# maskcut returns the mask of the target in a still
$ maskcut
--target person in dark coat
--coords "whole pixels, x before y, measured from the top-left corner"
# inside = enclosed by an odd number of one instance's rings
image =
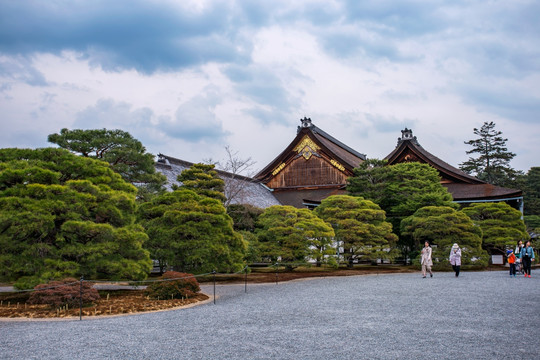
[[[523,269],[525,277],[531,278],[531,264],[535,259],[535,254],[530,242],[531,241],[527,241],[526,245],[521,251],[521,257]]]

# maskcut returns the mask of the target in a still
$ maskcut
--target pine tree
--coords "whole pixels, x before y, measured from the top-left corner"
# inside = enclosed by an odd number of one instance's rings
[[[524,195],[525,215],[540,215],[540,167],[532,167],[528,172],[525,178],[525,183],[523,187]]]
[[[474,134],[478,136],[478,139],[466,141],[465,144],[470,145],[474,148],[466,152],[468,154],[479,154],[476,158],[471,157],[460,165],[460,169],[475,176],[480,179],[492,184],[500,186],[509,186],[509,183],[520,173],[510,166],[510,161],[514,158],[516,154],[509,151],[506,146],[507,139],[502,137],[502,132],[495,130],[495,122],[485,122],[480,129],[474,128]]]
[[[166,179],[163,174],[156,172],[154,165],[154,155],[147,152],[142,143],[127,132],[122,130],[95,129],[91,130],[85,130],[77,129],[71,130],[64,128],[58,133],[48,135],[48,141],[83,157],[88,157],[108,162],[114,171],[120,174],[123,179],[138,187],[138,199],[147,200],[161,191]]]
[[[474,224],[482,229],[482,247],[490,253],[504,254],[507,248],[512,248],[519,240],[526,241],[529,237],[526,231],[526,227],[521,217],[522,215],[520,211],[503,202],[492,203],[489,202],[485,203],[474,203],[465,208],[461,211],[471,218]]]
[[[394,231],[399,237],[400,221],[404,218],[411,215],[420,208],[426,206],[443,206],[458,207],[452,201],[452,195],[441,185],[439,173],[429,165],[415,162],[384,166],[385,162],[378,160],[368,160],[354,170],[354,176],[348,179],[347,191],[354,196],[359,196],[372,201],[379,205],[386,212],[387,220],[393,224]]]
[[[258,237],[261,258],[284,262],[289,269],[293,269],[297,264],[305,262],[310,258],[316,259],[318,263],[322,262],[326,255],[333,254],[334,250],[331,246],[331,240],[335,234],[331,226],[308,209],[298,209],[291,206],[276,205],[265,209],[258,219],[256,233]]]
[[[177,190],[160,195],[143,204],[139,208],[139,220],[146,230],[150,240],[144,244],[150,252],[152,258],[158,260],[162,272],[171,265],[176,271],[188,272],[197,274],[215,270],[219,272],[234,272],[240,270],[244,266],[243,259],[247,244],[243,241],[242,236],[233,230],[233,220],[227,215],[226,210],[220,200],[206,196],[185,187],[181,187]]]
[[[192,165],[189,169],[184,170],[177,178],[178,181],[182,183],[183,188],[192,190],[201,195],[209,197],[225,202],[226,198],[224,194],[225,188],[225,181],[219,177],[217,171],[214,169],[215,165],[211,164],[199,164],[201,163]],[[173,189],[178,189],[178,186],[173,186]]]
[[[458,243],[462,249],[462,265],[466,266],[473,265],[482,267],[488,265],[488,253],[482,249],[482,228],[479,226],[475,226],[474,222],[462,211],[457,211],[452,208],[444,206],[429,206],[418,209],[413,215],[406,218],[401,222],[402,234],[413,238],[418,247],[426,241],[436,245],[433,250],[433,256],[434,266],[443,266],[448,263],[447,261],[451,247],[454,243]],[[419,262],[420,255],[416,257]]]
[[[365,260],[387,259],[391,260],[397,256],[397,251],[393,249],[398,237],[392,231],[392,224],[386,220],[385,211],[378,205],[371,201],[361,197],[344,195],[334,195],[322,200],[321,204],[314,211],[320,218],[332,225],[339,245],[343,247],[345,260],[352,266],[353,262],[360,259]]]
[[[35,150],[25,149],[0,149],[0,281],[15,281],[15,286],[21,288],[31,288],[48,280],[82,276],[86,279],[127,279],[140,280],[146,278],[152,264],[148,252],[141,247],[148,238],[141,227],[134,224],[136,205],[135,198],[136,188],[127,182],[105,162],[74,155],[63,149],[44,148]]]

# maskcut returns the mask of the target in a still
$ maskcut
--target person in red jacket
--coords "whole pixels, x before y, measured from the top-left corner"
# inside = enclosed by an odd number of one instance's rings
[[[515,253],[514,255],[513,250],[509,249],[511,250],[507,250],[507,258],[510,268],[510,276],[516,276],[516,265],[515,267],[516,258]]]

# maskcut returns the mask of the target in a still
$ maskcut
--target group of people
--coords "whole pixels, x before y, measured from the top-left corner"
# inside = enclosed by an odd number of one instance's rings
[[[421,252],[421,262],[423,279],[427,277],[427,272],[429,272],[431,278],[433,277],[432,266],[433,265],[432,258],[432,248],[427,240],[424,247]],[[455,273],[455,277],[459,276],[461,264],[461,249],[457,243],[454,243],[450,251],[449,260]]]
[[[523,246],[523,242],[520,240],[515,250],[508,250],[507,253],[508,261],[510,265],[510,276],[516,276],[516,264],[520,264],[522,267],[524,275],[529,278],[531,277],[531,265],[535,258],[535,254],[530,242],[531,241],[527,241],[526,246]],[[432,266],[433,265],[432,258],[432,248],[427,240],[424,247],[421,252],[421,262],[423,279],[427,277],[428,271],[431,277],[433,277]],[[458,277],[460,273],[461,263],[461,249],[457,243],[454,243],[450,251],[449,260],[455,273],[455,277]]]
[[[532,263],[535,259],[535,254],[533,249],[529,241],[527,241],[525,246],[523,246],[523,242],[519,241],[515,250],[507,250],[507,256],[508,262],[510,266],[510,276],[515,277],[518,268],[520,267],[525,277],[531,278],[531,267]]]

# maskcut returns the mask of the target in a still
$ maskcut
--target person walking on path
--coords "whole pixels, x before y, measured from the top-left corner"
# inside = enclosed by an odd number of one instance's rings
[[[455,273],[455,277],[458,277],[460,272],[461,260],[461,250],[458,244],[454,243],[450,251],[450,255],[449,259],[453,269]]]
[[[523,248],[523,241],[521,240],[519,240],[517,244],[515,251],[514,249],[514,254],[516,258],[516,271],[520,271],[520,273],[524,273],[523,269],[523,265],[521,261],[521,251]]]
[[[426,278],[427,272],[427,270],[430,274],[430,277],[433,277],[433,274],[431,268],[433,264],[432,261],[432,249],[430,246],[428,241],[425,242],[425,247],[422,249],[421,254],[421,261],[423,278]]]
[[[524,273],[525,277],[531,277],[531,263],[535,260],[535,256],[534,251],[530,243],[530,241],[527,241],[526,245],[521,251],[521,259]]]
[[[516,257],[513,251],[514,250],[509,249],[508,251],[507,249],[507,257],[510,268],[510,276],[516,276]]]

